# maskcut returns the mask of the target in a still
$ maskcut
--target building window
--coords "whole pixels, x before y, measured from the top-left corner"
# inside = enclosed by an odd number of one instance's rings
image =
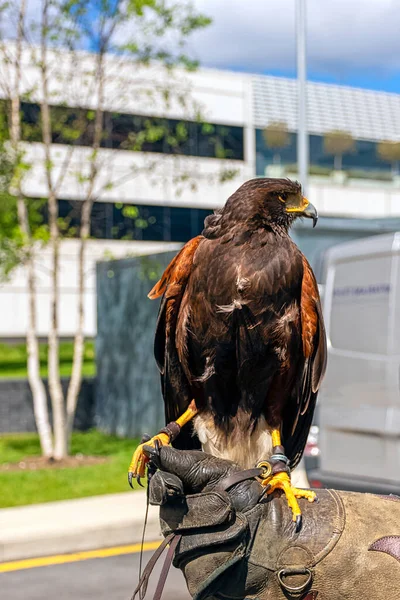
[[[158,117],[135,115],[122,113],[104,112],[103,135],[100,146],[107,148],[214,158],[223,158],[237,160],[244,160],[244,138],[243,127],[183,121]],[[83,146],[90,146],[93,140],[94,124],[94,111],[85,109],[59,106],[51,106],[51,113],[53,136],[52,143],[73,144]],[[24,139],[31,142],[41,142],[40,109],[38,104],[22,103],[21,107]]]
[[[377,151],[378,144],[374,141],[362,140],[355,140],[355,146],[353,151],[343,155],[342,162],[342,169],[349,171],[349,175],[357,176],[358,172],[370,172],[371,176],[376,172],[379,176],[379,172],[384,174],[390,171],[391,165],[380,158]],[[290,133],[290,144],[282,149],[275,150],[267,146],[264,139],[262,129],[256,129],[256,172],[258,176],[263,176],[267,166],[273,163],[274,155],[278,154],[281,164],[285,166],[288,171],[292,170],[297,171],[297,133]],[[310,160],[311,172],[315,171],[315,174],[329,174],[334,168],[334,156],[325,153],[323,145],[323,136],[319,135],[309,135]]]
[[[185,242],[201,233],[204,227],[204,220],[212,211],[204,209],[145,205],[134,205],[122,203],[100,202],[95,202],[92,209],[91,230],[91,237],[98,239],[131,240],[174,242]],[[81,201],[61,199],[59,203],[59,216],[63,219],[66,226],[66,232],[72,237],[77,237],[79,233],[80,219],[82,205]],[[49,221],[45,211],[43,217],[45,222]]]
[[[296,145],[296,136],[294,133],[290,133],[290,144],[279,150],[274,149],[267,146],[261,129],[256,129],[256,175],[261,176],[265,175],[265,170],[268,165],[273,164],[274,156],[278,155],[280,163],[283,165],[296,165],[297,158],[296,155],[297,150]]]

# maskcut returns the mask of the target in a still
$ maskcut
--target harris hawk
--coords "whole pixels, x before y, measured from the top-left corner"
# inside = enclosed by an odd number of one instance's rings
[[[155,335],[155,356],[161,375],[167,427],[145,444],[170,443],[183,450],[201,447],[211,454],[234,461],[245,469],[253,467],[266,459],[275,458],[274,468],[265,470],[263,480],[269,494],[279,488],[285,493],[298,527],[301,521],[301,512],[296,498],[304,497],[313,502],[315,493],[291,487],[290,471],[298,465],[303,453],[312,421],[318,392],[326,366],[326,338],[317,283],[308,261],[289,236],[289,228],[298,217],[312,218],[314,227],[317,221],[317,211],[302,194],[301,184],[285,179],[257,178],[244,183],[227,201],[224,207],[206,218],[203,233],[189,241],[174,258],[149,294],[150,299],[162,297]],[[146,459],[142,445],[136,449],[129,470],[129,482],[144,475]]]

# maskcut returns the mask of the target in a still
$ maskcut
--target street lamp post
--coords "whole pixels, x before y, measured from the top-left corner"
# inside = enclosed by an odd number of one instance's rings
[[[297,50],[297,86],[298,108],[298,116],[297,157],[299,177],[304,193],[307,189],[308,179],[309,151],[309,146],[307,126],[307,94],[306,51],[306,0],[295,0],[296,4],[296,28]]]

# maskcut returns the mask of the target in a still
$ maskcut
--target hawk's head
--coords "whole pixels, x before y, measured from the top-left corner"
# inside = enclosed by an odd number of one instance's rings
[[[314,206],[304,197],[299,183],[288,179],[256,178],[246,182],[229,198],[224,208],[206,219],[206,237],[211,237],[214,228],[225,230],[235,224],[242,223],[251,228],[252,224],[257,227],[264,226],[288,230],[296,218],[304,217],[313,219],[313,227],[317,223],[318,215]],[[208,231],[211,235],[207,235]]]
[[[313,218],[313,226],[315,226],[318,219],[317,211],[313,205],[303,196],[301,186],[298,182],[284,179],[260,178],[248,181],[239,188],[236,193],[242,195],[249,210],[250,214],[257,214],[269,224],[275,223],[288,229],[295,219],[299,217]]]

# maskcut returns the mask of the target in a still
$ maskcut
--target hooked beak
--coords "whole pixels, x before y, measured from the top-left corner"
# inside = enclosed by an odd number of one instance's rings
[[[316,225],[318,220],[318,214],[316,208],[310,202],[300,216],[303,216],[307,218],[311,218],[313,221],[313,229]]]
[[[313,219],[313,226],[314,228],[318,220],[318,214],[316,209],[303,195],[302,200],[300,205],[297,204],[297,201],[295,205],[286,205],[286,212],[291,213],[296,213],[296,215],[300,217],[304,217]]]

